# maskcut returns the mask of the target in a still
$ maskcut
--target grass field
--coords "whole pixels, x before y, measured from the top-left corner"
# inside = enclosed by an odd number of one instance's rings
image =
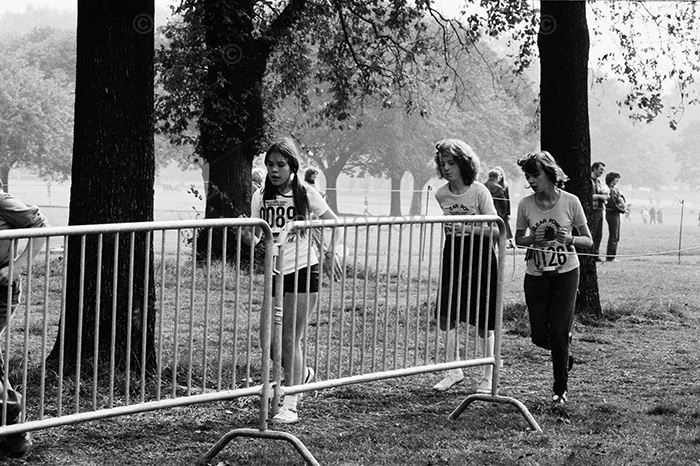
[[[678,225],[623,224],[618,263],[598,265],[600,294],[605,316],[601,320],[577,319],[573,350],[578,361],[570,376],[570,404],[567,417],[551,412],[548,406],[551,388],[551,366],[548,353],[530,344],[522,293],[523,253],[508,253],[505,280],[504,363],[500,392],[523,401],[544,431],[540,434],[530,431],[523,417],[511,406],[474,402],[456,421],[447,417],[474,388],[478,369],[471,369],[465,382],[440,395],[429,388],[440,378],[434,374],[307,393],[300,405],[301,423],[282,429],[298,436],[321,464],[336,465],[597,465],[700,465],[700,248],[700,227],[684,226],[683,253],[678,261]],[[7,460],[5,464],[90,465],[192,465],[228,430],[243,427],[256,428],[258,408],[254,399],[245,399],[149,413],[35,432],[35,449],[23,460]],[[215,465],[299,465],[304,463],[289,443],[268,440],[236,439],[210,464]]]

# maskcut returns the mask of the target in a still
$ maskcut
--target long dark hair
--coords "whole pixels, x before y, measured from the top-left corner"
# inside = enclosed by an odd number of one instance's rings
[[[292,138],[284,137],[273,142],[266,152],[264,161],[266,166],[270,156],[274,153],[278,153],[285,158],[290,168],[292,174],[291,179],[292,195],[295,208],[295,220],[302,220],[308,218],[309,210],[309,206],[305,188],[299,180],[298,174],[299,166],[299,151]],[[263,191],[263,202],[266,200],[273,200],[279,193],[278,189],[272,184],[268,176],[266,176]]]

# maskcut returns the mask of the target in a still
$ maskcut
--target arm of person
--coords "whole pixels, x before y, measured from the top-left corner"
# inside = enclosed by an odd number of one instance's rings
[[[490,192],[485,186],[477,185],[481,187],[479,198],[478,212],[485,215],[498,215],[493,199]],[[493,234],[496,238],[499,233],[499,229],[496,223],[471,223],[466,226],[466,231],[475,235],[488,237]]]
[[[515,233],[515,242],[517,246],[526,247],[530,247],[543,240],[544,238],[544,231],[539,232],[536,230],[528,235],[526,235],[527,229],[518,229]]]
[[[340,279],[342,275],[342,266],[340,258],[337,252],[339,251],[342,244],[342,234],[340,229],[336,228],[328,235],[324,235],[323,253],[324,255],[324,269],[328,275],[332,277],[336,281]],[[330,209],[328,209],[318,218],[326,220],[337,220],[337,215]]]
[[[28,266],[30,265],[32,260],[36,258],[40,254],[47,242],[47,238],[43,237],[36,238],[30,238],[31,246],[27,244],[21,254],[14,259],[12,265],[12,277],[10,277],[10,265],[0,268],[0,285],[5,286],[27,271]],[[50,226],[45,220],[38,225],[32,227],[34,228],[42,228]]]
[[[262,235],[262,229],[257,226],[252,227],[241,227],[239,231],[242,242],[249,246],[256,246],[260,240]],[[246,214],[241,214],[238,218],[248,218]]]
[[[492,234],[497,237],[499,233],[499,229],[497,223],[474,223],[467,226],[467,231],[472,234],[479,236],[483,236],[488,237]]]
[[[574,247],[585,248],[590,248],[594,245],[588,225],[584,224],[575,228],[578,230],[579,235],[568,234],[565,229],[560,229],[556,234],[557,240],[565,244],[573,245]]]

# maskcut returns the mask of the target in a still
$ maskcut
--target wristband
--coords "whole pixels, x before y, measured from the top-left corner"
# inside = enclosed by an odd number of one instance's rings
[[[572,238],[571,245],[575,247],[575,241],[576,237],[572,236]]]

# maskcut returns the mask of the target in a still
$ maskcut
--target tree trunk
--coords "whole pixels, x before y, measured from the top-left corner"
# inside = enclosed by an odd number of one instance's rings
[[[390,216],[402,216],[401,203],[401,181],[403,177],[403,172],[394,171],[390,178],[391,185],[390,202]]]
[[[565,189],[579,197],[588,217],[592,206],[590,175],[590,140],[588,110],[588,65],[589,39],[586,15],[586,1],[542,1],[541,6],[541,23],[538,39],[541,64],[541,148],[551,152],[570,179]],[[576,311],[597,316],[602,316],[595,261],[591,256],[581,256],[581,276]]]
[[[337,182],[339,177],[341,173],[342,167],[335,167],[325,169],[323,173],[326,180],[326,196],[325,200],[331,210],[339,215],[337,200]]]
[[[430,179],[431,178],[424,173],[413,173],[413,192],[411,205],[409,214],[413,216],[420,215],[427,215],[428,202],[423,207],[423,198],[427,201],[427,197],[424,193],[427,184]]]
[[[204,0],[204,22],[206,26],[205,41],[210,54],[207,75],[209,89],[203,100],[202,116],[199,121],[201,147],[203,156],[209,165],[209,181],[206,199],[205,218],[234,218],[243,214],[250,215],[252,162],[255,155],[261,152],[264,135],[264,118],[262,92],[266,65],[270,52],[270,47],[265,41],[255,38],[253,2],[241,0],[226,2],[215,0]],[[221,238],[214,235],[212,242],[212,257],[221,257]],[[204,254],[208,247],[206,236],[201,235],[198,245],[199,253]],[[229,237],[228,248],[231,258],[235,257],[234,241]]]
[[[1,185],[0,186],[4,191],[9,193],[9,178],[10,166],[6,164],[1,164],[0,167],[0,181]]]
[[[153,0],[135,0],[128,2],[80,2],[78,9],[75,123],[69,225],[153,221],[154,181],[155,172],[153,131],[154,69]],[[114,245],[117,241],[115,235],[105,235],[100,269],[97,263],[97,239],[91,235],[85,241],[85,268],[81,269],[81,246],[79,237],[70,237],[67,254],[67,299],[65,319],[65,341],[59,335],[48,360],[57,363],[60,349],[64,347],[64,368],[68,374],[76,361],[80,330],[82,338],[81,355],[85,369],[92,358],[94,335],[99,335],[99,361],[109,361],[112,325],[116,328],[116,367],[139,367],[142,359],[142,335],[146,338],[146,371],[155,369],[154,333],[155,325],[155,298],[152,243],[147,246],[145,234],[136,235],[134,245],[135,259],[132,265],[129,260],[129,235],[122,234],[118,242],[118,264],[114,263]],[[112,321],[112,279],[117,276],[115,322]],[[133,286],[128,283],[129,267],[133,266]],[[101,294],[97,297],[97,277],[101,277]],[[96,321],[97,301],[100,305],[99,322]],[[79,301],[82,280],[84,300]],[[128,325],[130,318],[132,327],[129,340]],[[150,276],[145,277],[147,261]],[[128,298],[131,294],[133,299],[130,307]]]

